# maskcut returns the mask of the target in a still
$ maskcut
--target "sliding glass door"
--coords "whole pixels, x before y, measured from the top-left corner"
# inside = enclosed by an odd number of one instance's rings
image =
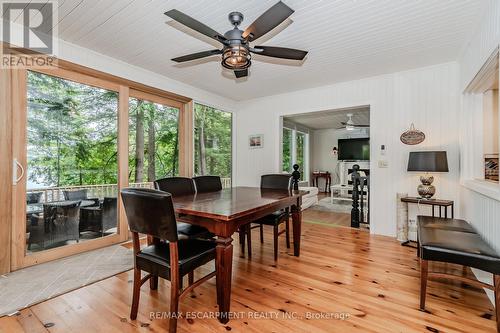
[[[27,71],[27,132],[26,195],[26,250],[28,254],[74,243],[90,241],[117,232],[117,138],[118,92],[88,85],[33,71]]]
[[[11,270],[126,241],[129,233],[123,205],[119,196],[120,189],[126,187],[153,187],[153,180],[174,176],[193,176],[194,110],[190,99],[72,64],[64,63],[65,68],[14,69],[9,72],[12,114],[12,217],[10,251]],[[206,133],[205,137],[207,172],[214,172],[230,178],[230,115],[209,112],[205,114]],[[217,169],[211,165],[227,158],[227,150],[229,158],[228,169]],[[226,141],[226,126],[229,121],[229,145]]]

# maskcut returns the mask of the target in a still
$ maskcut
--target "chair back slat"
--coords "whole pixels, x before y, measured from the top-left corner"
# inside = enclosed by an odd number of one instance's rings
[[[218,176],[198,176],[193,178],[193,179],[195,183],[197,192],[200,193],[214,192],[222,190],[222,185],[221,178]]]
[[[291,190],[292,188],[292,176],[289,174],[267,174],[269,175],[265,175],[261,176],[261,189],[265,189],[286,190]]]
[[[160,179],[154,182],[155,189],[170,193],[174,197],[188,195],[192,195],[196,193],[194,182],[191,178],[181,177],[170,177],[166,178]]]
[[[156,190],[141,188],[126,188],[121,191],[121,193],[130,230],[134,232],[150,235],[154,237],[173,242],[177,241],[177,227],[174,208],[171,194]]]

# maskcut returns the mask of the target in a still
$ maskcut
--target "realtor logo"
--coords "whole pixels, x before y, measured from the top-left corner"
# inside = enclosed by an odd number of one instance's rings
[[[2,11],[3,15],[2,26],[2,67],[21,67],[34,66],[38,67],[52,65],[55,60],[56,49],[55,36],[55,29],[58,23],[56,14],[57,6],[56,0],[42,1],[14,1],[2,2]]]

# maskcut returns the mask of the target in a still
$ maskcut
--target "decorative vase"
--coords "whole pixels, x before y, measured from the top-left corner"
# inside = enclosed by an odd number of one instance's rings
[[[420,197],[427,199],[430,199],[434,195],[436,190],[432,183],[434,181],[434,177],[429,175],[424,175],[426,176],[420,176],[420,180],[422,184],[420,184],[417,188],[418,193]]]

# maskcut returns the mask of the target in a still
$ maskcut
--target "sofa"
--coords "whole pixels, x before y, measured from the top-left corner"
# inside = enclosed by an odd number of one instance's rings
[[[309,193],[303,196],[302,199],[302,210],[304,210],[318,203],[318,188],[316,187],[299,186],[299,190],[308,191]]]

